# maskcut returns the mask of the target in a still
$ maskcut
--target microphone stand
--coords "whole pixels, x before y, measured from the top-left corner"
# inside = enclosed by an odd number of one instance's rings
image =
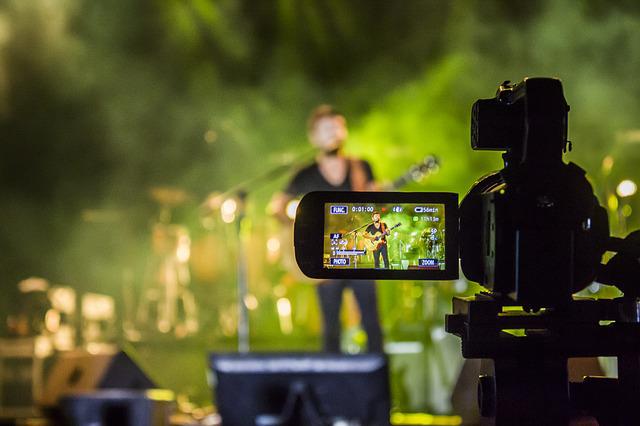
[[[249,226],[246,220],[246,209],[247,199],[251,192],[263,185],[279,177],[304,164],[309,162],[309,154],[316,152],[314,150],[302,154],[293,160],[276,166],[257,176],[239,183],[216,196],[221,200],[229,197],[233,197],[238,200],[236,225],[235,230],[238,243],[236,261],[236,280],[238,311],[238,353],[246,353],[250,352],[250,334],[249,313],[245,302],[248,294],[248,261],[246,256],[243,238],[249,230]],[[209,198],[200,205],[204,213],[210,213],[212,209]]]
[[[374,223],[373,222],[373,221],[354,229],[343,235],[347,236],[351,234],[354,234],[354,249],[357,250],[357,238],[358,236],[357,231]],[[357,258],[358,257],[354,258],[354,267],[357,267]]]

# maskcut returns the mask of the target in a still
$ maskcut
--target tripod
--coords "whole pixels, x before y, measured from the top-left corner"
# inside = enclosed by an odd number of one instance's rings
[[[611,251],[618,251],[617,255],[601,268],[597,281],[607,284],[615,285],[625,293],[624,297],[606,300],[573,297],[565,309],[543,310],[533,313],[522,310],[512,310],[515,304],[506,298],[487,292],[468,298],[453,298],[453,314],[446,315],[446,330],[462,339],[462,353],[465,358],[493,359],[494,373],[479,378],[478,399],[481,415],[497,426],[518,425],[568,425],[571,417],[578,414],[587,414],[596,418],[601,426],[628,426],[638,424],[638,408],[640,404],[640,288],[638,281],[640,274],[640,232],[636,231],[624,240],[611,238]],[[582,383],[570,383],[568,379],[567,362],[568,358],[614,356],[618,358],[618,378],[587,377]]]

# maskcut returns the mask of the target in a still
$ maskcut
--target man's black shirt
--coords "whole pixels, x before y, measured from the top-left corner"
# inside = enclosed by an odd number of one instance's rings
[[[349,191],[353,190],[351,177],[352,169],[351,161],[348,162],[348,169],[344,181],[335,187],[324,178],[320,171],[317,163],[314,163],[298,171],[285,190],[286,193],[293,196],[300,196],[312,191]],[[372,170],[370,164],[366,161],[360,160],[364,172],[368,183],[374,180]]]

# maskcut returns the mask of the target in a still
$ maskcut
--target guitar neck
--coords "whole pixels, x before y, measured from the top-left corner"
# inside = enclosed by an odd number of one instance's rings
[[[438,161],[436,157],[432,156],[429,156],[424,159],[422,163],[413,166],[406,172],[393,181],[388,185],[386,185],[384,189],[388,191],[391,191],[399,189],[403,187],[407,184],[413,181],[419,181],[435,170],[438,165]]]
[[[407,184],[411,179],[410,175],[408,174],[404,174],[395,180],[389,185],[388,185],[386,189],[390,191],[392,191],[401,188]]]

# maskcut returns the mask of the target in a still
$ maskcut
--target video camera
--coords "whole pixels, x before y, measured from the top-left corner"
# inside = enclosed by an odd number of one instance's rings
[[[315,278],[345,278],[437,280],[458,278],[458,256],[464,276],[490,290],[468,298],[453,298],[453,313],[446,317],[447,331],[461,337],[463,357],[493,360],[493,372],[479,380],[480,412],[498,425],[567,425],[571,417],[583,413],[597,418],[601,425],[637,424],[636,407],[640,406],[640,282],[640,232],[631,233],[625,240],[610,237],[606,210],[600,206],[584,171],[574,163],[564,163],[561,156],[572,147],[567,138],[568,110],[560,80],[551,78],[527,78],[517,84],[501,83],[494,98],[477,100],[472,108],[471,149],[503,151],[504,168],[478,179],[458,207],[456,193],[317,192],[307,195],[298,206],[294,238],[297,263],[305,274]],[[567,360],[571,357],[618,356],[618,379],[589,378],[580,383],[568,383]],[[604,300],[578,298],[572,295],[595,281],[620,287],[625,297]],[[380,259],[391,244],[397,245],[393,261]],[[605,266],[600,263],[606,251],[618,252]]]
[[[556,308],[568,304],[572,294],[581,290],[593,281],[609,237],[607,212],[599,204],[583,170],[572,163],[567,164],[562,161],[562,153],[571,147],[567,137],[568,107],[559,79],[525,79],[516,86],[505,82],[499,88],[495,98],[478,100],[472,108],[472,149],[477,150],[504,150],[504,169],[484,177],[474,185],[460,206],[462,244],[460,248],[461,265],[466,277],[483,285],[498,294],[511,296],[515,302],[530,308]]]

